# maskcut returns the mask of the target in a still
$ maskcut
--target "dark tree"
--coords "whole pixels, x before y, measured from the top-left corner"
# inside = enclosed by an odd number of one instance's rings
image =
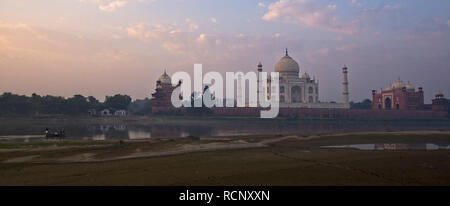
[[[66,104],[65,113],[73,115],[81,114],[86,113],[86,112],[89,108],[89,103],[87,100],[87,98],[81,95],[75,95],[71,98],[69,98],[66,100]]]
[[[151,100],[147,98],[146,98],[142,100],[136,100],[131,103],[128,108],[128,112],[133,115],[147,115],[151,113]]]
[[[0,115],[5,116],[9,116],[26,115],[31,113],[33,108],[28,100],[28,97],[27,97],[23,95],[20,96],[15,94],[9,93],[4,93],[4,94],[0,96]]]
[[[94,97],[92,96],[88,96],[87,100],[88,100],[89,105],[89,109],[94,109],[98,110],[102,108],[102,103],[98,102],[100,101],[98,100]]]
[[[105,105],[108,108],[110,108],[114,110],[126,110],[131,102],[132,100],[130,96],[126,95],[116,94],[118,95],[110,96],[106,96]]]
[[[365,99],[364,101],[355,103],[354,102],[350,102],[350,108],[353,109],[371,109],[372,107],[372,101],[369,99]]]

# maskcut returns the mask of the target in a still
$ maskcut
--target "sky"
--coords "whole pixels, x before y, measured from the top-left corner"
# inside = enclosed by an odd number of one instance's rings
[[[103,100],[106,95],[129,94],[133,99],[150,97],[156,86],[156,81],[166,68],[169,74],[179,71],[193,72],[194,63],[202,63],[204,71],[234,72],[241,71],[256,71],[256,65],[261,61],[264,71],[273,71],[276,63],[284,54],[285,47],[289,49],[289,55],[299,63],[301,73],[306,72],[319,80],[320,101],[342,101],[342,77],[341,68],[345,65],[349,67],[350,101],[360,101],[371,97],[371,90],[385,88],[399,78],[406,82],[410,81],[415,87],[424,86],[425,101],[429,103],[437,91],[442,91],[446,97],[450,97],[450,0],[343,0],[339,1],[321,0],[75,0],[0,0],[0,93],[7,92],[30,95],[34,93],[70,97],[76,94],[91,95]]]

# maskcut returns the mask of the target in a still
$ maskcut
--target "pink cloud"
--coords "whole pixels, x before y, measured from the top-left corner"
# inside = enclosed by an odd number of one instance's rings
[[[335,4],[327,4],[327,5],[318,3],[313,0],[280,0],[277,2],[273,3],[268,6],[268,10],[261,19],[268,21],[279,21],[293,23],[308,27],[323,29],[329,31],[337,32],[347,34],[352,34],[357,33],[359,29],[357,21],[347,22],[342,22],[338,17],[336,13],[337,7]]]
[[[328,55],[330,51],[330,49],[328,48],[325,48],[321,49],[315,50],[311,52],[310,52],[305,55],[307,60],[311,63],[315,63],[319,61],[319,59]]]
[[[356,44],[346,44],[341,46],[340,46],[335,49],[337,51],[343,52],[347,52],[355,48],[356,46]]]
[[[118,8],[124,7],[128,2],[127,1],[123,1],[117,0],[118,1],[113,1],[103,5],[99,5],[99,8],[101,11],[112,12],[116,10]]]

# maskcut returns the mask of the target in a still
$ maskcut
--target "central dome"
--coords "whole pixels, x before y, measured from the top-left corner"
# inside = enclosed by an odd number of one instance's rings
[[[299,66],[297,62],[288,55],[287,51],[286,50],[286,55],[283,57],[276,63],[275,68],[275,72],[286,73],[299,73]]]

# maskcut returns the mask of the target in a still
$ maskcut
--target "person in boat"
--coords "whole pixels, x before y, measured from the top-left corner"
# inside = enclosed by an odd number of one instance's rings
[[[58,137],[65,137],[65,129],[61,129],[59,132]]]

